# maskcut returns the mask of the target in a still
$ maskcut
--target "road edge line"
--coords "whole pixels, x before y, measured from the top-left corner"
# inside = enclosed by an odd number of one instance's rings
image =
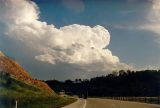
[[[86,101],[85,99],[85,103],[83,107],[84,108],[86,107]]]

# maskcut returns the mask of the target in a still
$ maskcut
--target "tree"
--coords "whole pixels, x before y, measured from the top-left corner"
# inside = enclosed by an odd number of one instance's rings
[[[122,76],[126,74],[125,70],[120,70],[119,72],[119,76]]]

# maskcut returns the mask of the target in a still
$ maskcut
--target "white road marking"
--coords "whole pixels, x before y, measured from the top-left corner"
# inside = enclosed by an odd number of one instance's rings
[[[15,103],[16,102],[15,108],[17,108],[17,103],[18,103],[16,99]]]
[[[84,108],[86,107],[86,101],[85,99],[85,103],[83,107]]]

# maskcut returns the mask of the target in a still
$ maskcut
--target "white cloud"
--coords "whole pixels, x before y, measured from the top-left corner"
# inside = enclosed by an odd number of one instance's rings
[[[109,72],[113,70],[124,69],[132,68],[128,65],[120,62],[118,57],[113,55],[111,51],[105,48],[109,45],[110,39],[110,35],[107,29],[103,27],[98,25],[93,27],[82,25],[75,24],[62,27],[59,29],[54,27],[54,25],[49,25],[45,22],[39,21],[39,11],[37,6],[34,2],[22,0],[0,0],[0,26],[6,27],[4,32],[1,31],[0,38],[2,38],[4,34],[6,38],[8,36],[10,40],[15,41],[26,48],[20,49],[16,49],[23,52],[28,49],[34,52],[33,54],[35,59],[46,63],[46,62],[51,64],[58,65],[62,63],[79,66],[80,69],[86,72],[98,72],[96,71]]]
[[[48,54],[44,54],[46,55],[35,56],[35,60],[36,59],[40,61],[49,63],[54,64],[55,64],[53,56],[52,56]]]
[[[149,24],[143,25],[138,27],[139,30],[145,30],[153,32],[159,35],[160,35],[160,24],[156,23],[154,24]]]
[[[151,8],[149,9],[148,10],[148,14],[145,16],[143,16],[147,18],[145,19],[147,19],[145,23],[137,25],[117,25],[113,26],[114,28],[119,29],[134,30],[143,30],[152,32],[157,34],[158,36],[156,37],[160,37],[160,4],[159,0],[150,0],[151,4]]]
[[[159,66],[147,65],[146,66],[136,69],[137,71],[146,70],[159,70],[160,69]]]
[[[149,11],[147,16],[148,20],[149,21],[145,24],[139,27],[139,29],[144,30],[150,31],[156,33],[159,37],[160,35],[160,4],[159,0],[152,0],[152,5]]]
[[[148,19],[152,22],[156,22],[154,23],[160,22],[160,4],[159,0],[152,0],[152,6],[148,15]]]

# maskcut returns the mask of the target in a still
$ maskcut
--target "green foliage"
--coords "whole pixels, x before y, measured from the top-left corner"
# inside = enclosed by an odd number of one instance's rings
[[[18,108],[58,108],[65,105],[75,101],[75,99],[67,97],[61,97],[57,95],[53,94],[54,95],[47,95],[49,94],[42,90],[41,90],[33,85],[30,85],[16,79],[11,77],[10,75],[5,72],[0,72],[0,108],[12,108],[15,106],[15,102],[17,99],[18,103]]]
[[[115,71],[111,74],[109,74],[105,76],[103,76],[92,78],[88,80],[78,81],[77,79],[75,82],[68,80],[64,82],[54,80],[50,80],[46,81],[47,84],[57,92],[61,92],[62,90],[71,94],[80,95],[81,98],[81,94],[86,95],[84,94],[88,93],[88,96],[107,97],[156,97],[160,96],[160,70],[147,70],[137,71],[125,70],[121,70],[119,71]]]

